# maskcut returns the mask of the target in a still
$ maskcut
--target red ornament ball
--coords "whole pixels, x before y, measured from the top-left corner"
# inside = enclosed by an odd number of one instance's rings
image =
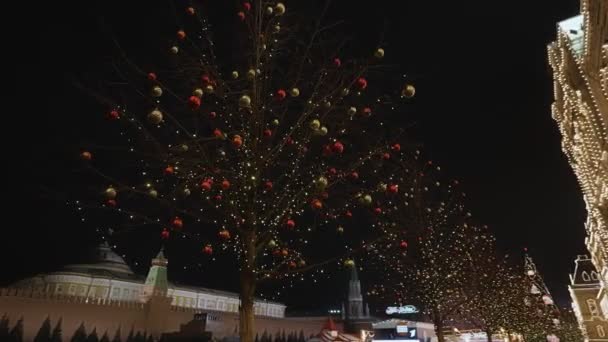
[[[286,91],[282,89],[279,89],[276,93],[276,98],[279,100],[284,100],[286,97]]]
[[[341,66],[341,62],[340,58],[334,58],[333,63],[333,64],[335,67],[339,67]]]
[[[241,147],[243,143],[242,139],[239,135],[235,135],[232,139],[232,143],[234,147],[239,148]]]
[[[356,180],[360,177],[359,176],[358,172],[354,171],[350,173],[350,179],[355,180]]]
[[[83,160],[90,161],[92,158],[92,154],[90,152],[86,151],[85,151],[80,154],[82,155],[80,155]]]
[[[213,133],[214,137],[218,138],[222,138],[224,137],[223,132],[219,129],[214,129]]]
[[[371,116],[372,112],[371,108],[367,107],[366,107],[364,108],[363,108],[362,112],[363,116],[367,117]]]
[[[209,113],[209,117],[212,119],[215,119],[217,117],[217,113],[214,111],[213,111]]]
[[[294,261],[290,261],[288,265],[290,268],[295,268],[297,266],[295,262]]]
[[[323,199],[328,199],[329,197],[329,193],[327,192],[323,192],[322,191],[321,196]]]
[[[219,237],[225,240],[231,239],[230,238],[230,233],[229,231],[224,229],[218,233]]]
[[[210,77],[207,75],[203,75],[201,78],[203,85],[208,85],[212,83]]]
[[[246,16],[245,17],[245,13],[243,11],[239,11],[237,14],[238,18],[242,21],[244,21]]]
[[[394,194],[398,192],[398,185],[396,184],[392,184],[388,186],[387,191],[390,193]]]
[[[374,214],[378,215],[382,213],[382,209],[380,207],[376,207],[375,209],[374,207]]]
[[[203,180],[201,183],[201,188],[206,191],[207,191],[211,190],[212,184],[207,180]]]
[[[344,145],[339,141],[336,141],[331,147],[331,151],[335,153],[343,153],[344,149]]]
[[[106,201],[106,205],[110,207],[116,207],[117,205],[117,201],[113,199],[109,199]]]
[[[156,81],[157,79],[157,75],[155,73],[151,72],[147,75],[148,80],[152,81]]]
[[[196,12],[194,7],[189,7],[186,9],[186,13],[189,15],[194,15]]]
[[[264,185],[265,189],[268,191],[272,190],[273,186],[273,183],[270,181],[266,181]]]
[[[195,110],[199,108],[201,104],[201,99],[198,97],[193,95],[189,97],[188,102],[189,105],[192,110]]]
[[[108,115],[109,119],[114,120],[116,120],[120,118],[120,113],[116,110],[112,110]]]
[[[243,6],[246,11],[249,11],[251,8],[251,3],[247,2],[245,2],[244,1]]]
[[[384,154],[383,152],[382,158],[385,160],[389,160],[391,157],[390,153],[386,152]]]
[[[351,211],[347,211],[346,210],[345,215],[347,218],[352,218],[353,216],[352,212]]]
[[[391,150],[395,152],[399,152],[401,149],[401,148],[400,144],[396,143],[391,146]]]
[[[294,142],[293,138],[289,137],[287,137],[285,141],[286,145],[293,145],[294,143]]]
[[[283,249],[282,251],[281,249],[281,255],[285,257],[289,255],[289,253],[287,249]]]
[[[161,233],[161,238],[165,240],[168,239],[169,239],[170,235],[170,231],[168,229],[164,228]]]
[[[323,203],[318,199],[314,199],[311,203],[312,207],[317,210],[322,209],[323,205]]]
[[[362,90],[366,89],[368,84],[366,79],[362,77],[361,77],[357,79],[356,83],[358,88]]]
[[[172,221],[172,226],[177,230],[179,230],[183,228],[183,220],[179,217],[175,217]]]
[[[206,245],[203,249],[203,253],[207,255],[209,255],[213,254],[213,249],[211,245]]]
[[[180,40],[184,40],[186,38],[186,34],[185,31],[181,30],[180,30],[178,31],[177,32],[177,38]]]
[[[272,130],[268,129],[265,129],[263,132],[264,137],[268,137],[267,138],[272,136]]]
[[[230,183],[228,180],[223,180],[221,186],[223,190],[227,190],[229,189],[231,184]]]
[[[328,169],[328,173],[331,175],[336,175],[337,173],[337,169],[333,167],[332,167]]]
[[[404,249],[406,249],[408,247],[408,243],[405,241],[401,241],[400,243],[400,247]]]
[[[295,228],[295,224],[296,225],[294,220],[290,219],[289,218],[286,222],[286,226],[288,229],[292,229]]]
[[[170,165],[168,166],[164,169],[164,173],[167,175],[170,175],[174,173],[174,167]]]
[[[221,201],[223,197],[220,195],[216,195],[215,197],[214,195],[214,200],[219,202],[220,201]]]

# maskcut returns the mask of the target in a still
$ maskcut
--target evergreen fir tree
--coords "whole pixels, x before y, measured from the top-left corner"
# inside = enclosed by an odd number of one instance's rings
[[[154,339],[152,335],[150,334],[147,339],[146,342],[154,342]]]
[[[283,330],[281,334],[281,342],[287,342],[285,330]]]
[[[131,330],[132,331],[130,331],[126,341],[129,342],[134,342],[134,335],[133,326]]]
[[[260,342],[259,334],[257,333],[256,333],[254,342]],[[260,341],[263,342],[264,342],[264,340]]]
[[[118,327],[117,331],[116,331],[113,339],[112,342],[122,342],[121,337],[121,329],[122,328]]]
[[[268,334],[268,336],[266,340],[266,342],[273,342],[273,336],[272,334]]]
[[[300,330],[300,332],[298,338],[298,342],[305,342],[306,340],[303,330]]]
[[[86,340],[86,342],[99,342],[99,339],[96,330],[96,328],[93,329],[93,330],[88,336]]]
[[[10,330],[8,341],[13,342],[22,342],[23,340],[23,317],[21,317],[11,331]]]
[[[86,330],[84,324],[84,322],[82,322],[78,329],[74,332],[74,334],[71,339],[71,342],[86,342],[87,338]]]
[[[134,342],[145,342],[144,336],[142,335],[140,331],[138,331],[135,336],[134,338]]]
[[[105,331],[101,339],[100,338],[100,342],[110,342],[107,332],[108,331]]]
[[[274,341],[275,342],[281,342],[281,334],[280,330],[275,334]]]
[[[9,333],[9,319],[7,315],[5,313],[0,320],[0,339],[4,340],[8,339]]]
[[[34,339],[34,342],[48,342],[51,338],[51,325],[50,318],[48,315],[47,318],[43,321],[42,325],[39,330]]]
[[[57,323],[54,329],[53,330],[51,338],[51,342],[62,342],[62,331],[61,327],[62,323],[62,318],[60,318]]]

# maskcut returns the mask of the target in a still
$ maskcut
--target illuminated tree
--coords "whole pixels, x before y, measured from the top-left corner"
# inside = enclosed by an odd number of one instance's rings
[[[232,12],[235,27],[224,41],[224,49],[218,49],[211,38],[213,29],[203,14],[214,13],[218,8],[200,8],[188,3],[179,8],[181,24],[171,34],[170,43],[164,46],[163,66],[142,68],[124,53],[111,63],[110,79],[98,87],[82,86],[104,105],[108,121],[103,147],[97,142],[80,154],[88,168],[103,181],[95,185],[105,198],[99,209],[109,212],[113,222],[122,224],[115,234],[150,231],[152,225],[164,242],[196,246],[196,259],[232,258],[236,261],[240,282],[240,337],[243,342],[254,341],[254,298],[260,281],[275,279],[292,281],[299,273],[327,265],[354,266],[348,255],[366,248],[383,246],[400,232],[387,233],[396,226],[385,224],[383,218],[394,206],[393,200],[400,189],[410,187],[397,172],[405,159],[391,122],[401,114],[399,107],[415,94],[413,86],[404,84],[401,75],[395,79],[376,65],[384,56],[384,50],[376,45],[370,46],[363,58],[346,58],[339,45],[326,34],[327,28],[320,20],[310,33],[293,29],[285,5],[256,0],[242,3]],[[80,209],[89,207],[88,199],[74,203]]]
[[[476,228],[468,223],[470,216],[462,203],[463,194],[459,190],[458,181],[446,183],[440,181],[439,168],[431,162],[422,163],[418,153],[415,163],[404,164],[401,171],[409,177],[411,185],[395,203],[387,221],[406,230],[407,241],[399,240],[395,235],[393,247],[402,250],[391,253],[380,253],[377,247],[372,249],[369,254],[369,260],[375,264],[375,270],[381,270],[382,277],[370,294],[398,305],[414,303],[421,307],[423,311],[433,322],[439,341],[445,341],[444,331],[451,319],[458,316],[469,300],[466,290],[472,279],[471,258],[468,252],[475,249],[479,243]],[[395,233],[400,230],[390,230]]]

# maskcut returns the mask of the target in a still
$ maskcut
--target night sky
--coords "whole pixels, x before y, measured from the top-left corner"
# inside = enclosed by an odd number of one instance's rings
[[[556,22],[577,14],[579,4],[576,0],[449,1],[376,0],[371,3],[339,0],[332,5],[329,17],[346,20],[341,30],[361,39],[375,39],[383,33],[388,61],[404,65],[417,87],[415,136],[435,162],[443,166],[446,173],[460,180],[468,195],[468,207],[478,219],[493,228],[503,252],[517,254],[526,246],[534,258],[550,289],[562,304],[566,305],[568,276],[576,255],[584,253],[584,204],[574,176],[561,152],[559,132],[550,114],[552,85],[545,47],[556,35]],[[9,190],[0,255],[4,255],[0,283],[4,285],[27,275],[55,268],[64,263],[82,260],[94,237],[58,199],[76,186],[72,177],[80,142],[92,129],[90,117],[97,114],[70,81],[71,76],[93,68],[111,54],[103,22],[112,27],[115,36],[125,44],[135,46],[150,41],[143,33],[154,31],[152,14],[157,2],[135,1],[109,1],[102,4],[49,4],[17,11],[21,23],[10,44],[15,60],[5,65],[18,92],[11,110],[5,109],[5,126],[12,135],[4,136],[6,149],[5,180]],[[343,291],[344,285],[333,284],[321,289],[302,288],[308,303],[326,303]],[[146,261],[156,252],[143,244],[130,252]],[[175,271],[170,276],[187,283],[201,283],[190,274]],[[223,286],[223,279],[203,285]],[[298,306],[300,302],[288,298],[286,303]]]

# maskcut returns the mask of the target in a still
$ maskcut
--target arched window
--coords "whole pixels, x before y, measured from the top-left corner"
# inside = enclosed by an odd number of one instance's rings
[[[587,304],[589,311],[592,316],[599,316],[599,311],[595,300],[593,299],[587,299]]]
[[[582,277],[583,281],[589,281],[591,280],[589,274],[585,271],[582,272]]]
[[[599,337],[603,337],[602,338],[606,336],[603,326],[599,325],[597,325],[596,328],[597,332]]]
[[[591,273],[591,278],[594,280],[599,280],[598,273],[594,271],[592,272]]]

